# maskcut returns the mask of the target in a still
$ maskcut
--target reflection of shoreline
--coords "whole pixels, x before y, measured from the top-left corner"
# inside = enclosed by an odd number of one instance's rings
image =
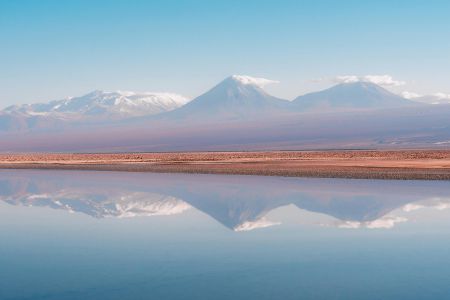
[[[291,205],[310,212],[331,216],[338,221],[327,225],[342,228],[390,228],[407,219],[389,214],[395,210],[410,211],[424,207],[433,207],[442,209],[450,207],[450,188],[443,182],[401,182],[279,178],[242,176],[146,174],[89,172],[10,171],[1,171],[0,176],[0,199],[12,205],[38,206],[83,213],[97,218],[110,217],[126,218],[130,217],[180,214],[192,207],[205,213],[228,228],[237,231],[246,231],[280,224],[265,218],[270,212],[280,207]]]
[[[217,163],[183,164],[162,164],[128,163],[124,164],[120,163],[116,164],[59,164],[45,163],[31,164],[27,163],[13,164],[4,164],[0,163],[0,169],[50,170],[98,171],[129,172],[168,173],[191,174],[241,175],[268,176],[299,177],[304,178],[328,178],[361,179],[404,180],[450,180],[450,168],[408,168],[392,166],[384,167],[371,166],[365,167],[356,166],[316,165],[314,164],[302,165],[295,164],[291,162],[279,162],[273,163],[261,162],[249,164],[233,163],[229,164]]]

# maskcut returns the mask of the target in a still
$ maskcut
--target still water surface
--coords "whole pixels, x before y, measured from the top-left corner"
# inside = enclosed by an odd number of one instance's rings
[[[281,178],[273,177],[132,173],[99,172],[0,170],[0,299],[450,299],[450,182]]]

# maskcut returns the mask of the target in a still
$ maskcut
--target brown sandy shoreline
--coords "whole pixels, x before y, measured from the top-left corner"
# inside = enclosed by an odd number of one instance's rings
[[[396,151],[285,151],[263,152],[206,152],[160,153],[74,154],[0,154],[0,169],[41,169],[84,170],[141,172],[178,173],[223,174],[277,176],[370,179],[425,180],[450,180],[450,150],[400,150]]]

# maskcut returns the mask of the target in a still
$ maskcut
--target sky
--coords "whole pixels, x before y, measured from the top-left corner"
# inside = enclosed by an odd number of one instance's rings
[[[268,86],[267,91],[278,97],[290,99],[305,93],[325,88],[344,78],[386,75],[399,84],[387,84],[389,89],[399,93],[405,91],[422,94],[442,92],[450,95],[450,23],[448,19],[450,1],[392,1],[281,0],[275,1],[198,0],[100,1],[0,0],[0,109],[9,105],[46,101],[81,95],[97,89],[109,91],[123,90],[129,91],[174,92],[193,98],[204,92],[229,75],[240,74],[277,80],[279,84]]]

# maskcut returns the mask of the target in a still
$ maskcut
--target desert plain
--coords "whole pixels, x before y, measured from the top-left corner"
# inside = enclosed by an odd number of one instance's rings
[[[346,151],[283,151],[261,152],[182,152],[160,153],[54,153],[0,154],[0,169],[53,169],[76,170],[116,171],[144,172],[217,174],[260,175],[269,176],[341,178],[424,180],[450,180],[450,150],[358,150]]]

